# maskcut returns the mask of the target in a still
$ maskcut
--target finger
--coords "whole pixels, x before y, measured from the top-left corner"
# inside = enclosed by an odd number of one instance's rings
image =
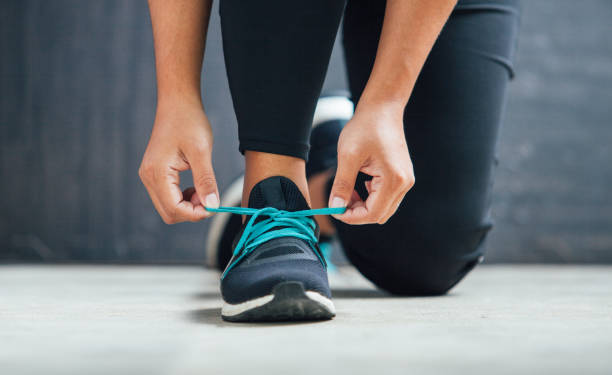
[[[351,152],[345,152],[339,151],[338,162],[338,166],[330,194],[329,207],[334,208],[343,207],[347,207],[348,202],[351,200],[355,185],[356,178],[361,167],[361,160],[357,153]],[[337,215],[338,219],[342,220],[342,215]]]
[[[359,196],[357,192],[355,191],[353,196],[354,198],[348,206],[346,212],[343,214],[338,216],[337,218],[345,223],[355,225],[361,224],[365,224],[365,222],[359,219],[367,214],[365,203]]]
[[[194,148],[187,149],[185,155],[192,171],[195,189],[199,201],[203,206],[213,208],[218,208],[220,203],[217,184],[213,168],[211,155],[209,151],[201,147],[192,147]]]
[[[197,196],[196,191],[194,187],[189,187],[183,191],[183,200],[189,201],[194,205],[202,205],[198,195]]]
[[[164,206],[158,196],[157,191],[157,187],[158,185],[156,181],[157,177],[156,171],[155,164],[151,163],[143,163],[139,171],[139,175],[143,184],[144,185],[153,204],[156,210],[164,222],[169,223],[169,217],[166,212]]]
[[[398,194],[397,188],[390,179],[389,177],[385,176],[376,181],[373,180],[372,192],[368,197],[365,203],[369,215],[365,218],[368,222],[381,224],[385,222],[385,219],[389,213],[394,208],[395,202],[395,198]]]
[[[145,183],[145,185],[146,189],[155,209],[162,218],[163,218],[164,213],[163,208],[154,190],[148,186],[149,185]]]
[[[187,221],[196,222],[210,216],[203,206],[194,204],[188,200],[183,200],[183,195],[179,187],[179,171],[169,168],[165,174],[159,174],[155,182],[155,194],[160,203],[162,219],[168,224],[172,224]]]
[[[350,224],[371,224],[375,223],[382,224],[386,222],[392,215],[401,201],[406,190],[402,179],[399,174],[388,169],[382,172],[380,176],[376,176],[366,183],[366,188],[368,191],[368,197],[364,204],[356,206],[347,212],[343,217],[343,221]]]
[[[389,194],[389,189],[383,177],[374,177],[367,185],[369,192],[368,197],[366,201],[357,202],[349,207],[346,213],[339,217],[343,222],[350,224],[370,224],[377,223],[384,218],[385,214],[389,209],[391,202],[389,200],[381,199],[385,194]],[[385,195],[388,196],[394,196],[395,194],[391,195]]]

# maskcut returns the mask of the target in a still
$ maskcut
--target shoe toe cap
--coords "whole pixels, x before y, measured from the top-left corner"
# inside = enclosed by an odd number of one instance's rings
[[[331,295],[326,271],[322,264],[318,261],[306,260],[293,260],[289,261],[272,262],[254,267],[237,267],[226,274],[221,283],[221,292],[224,300],[229,303],[233,304],[272,294],[273,287],[280,283],[290,281],[295,281],[300,282],[304,285],[304,289],[308,291],[315,291],[331,299]]]

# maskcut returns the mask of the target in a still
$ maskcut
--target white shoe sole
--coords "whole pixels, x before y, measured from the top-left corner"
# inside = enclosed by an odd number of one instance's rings
[[[331,300],[317,292],[304,290],[304,285],[300,282],[284,282],[275,286],[272,294],[257,298],[237,304],[224,303],[221,314],[224,320],[235,322],[278,321],[323,320],[327,320],[335,317],[335,306]]]

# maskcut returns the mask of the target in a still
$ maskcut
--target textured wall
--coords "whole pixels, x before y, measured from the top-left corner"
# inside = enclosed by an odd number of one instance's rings
[[[517,58],[517,76],[511,86],[506,118],[499,149],[500,161],[497,175],[494,214],[498,224],[489,241],[489,261],[612,262],[612,21],[612,2],[605,0],[593,1],[528,0],[523,2],[522,32]]]
[[[167,226],[158,218],[136,174],[154,116],[155,93],[153,51],[147,7],[145,1],[9,0],[0,3],[0,259],[156,262],[200,262],[208,223]],[[612,262],[612,150],[612,110],[612,2],[605,0],[577,2],[569,0],[532,0],[524,2],[523,26],[517,59],[517,76],[511,87],[499,155],[494,209],[497,225],[490,238],[488,261]],[[222,188],[241,172],[243,158],[237,153],[236,127],[222,61],[218,18],[215,12],[211,25],[204,70],[205,104],[216,134],[215,167]],[[339,49],[335,50],[326,89],[337,89],[346,86]]]

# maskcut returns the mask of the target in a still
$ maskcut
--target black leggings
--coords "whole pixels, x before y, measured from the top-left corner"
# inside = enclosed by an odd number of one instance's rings
[[[335,221],[341,243],[349,260],[369,279],[381,288],[397,294],[427,295],[444,293],[457,283],[482,259],[484,238],[492,226],[489,211],[496,143],[504,106],[507,83],[512,75],[511,60],[516,42],[518,26],[518,0],[472,0],[459,2],[436,42],[419,76],[404,115],[405,131],[417,182],[404,199],[397,213],[384,225],[351,226]],[[353,100],[357,102],[366,83],[374,61],[385,8],[385,0],[347,0],[328,0],[301,1],[275,0],[259,1],[221,0],[220,9],[224,51],[229,82],[239,127],[240,149],[266,152],[307,158],[310,129],[314,110],[324,79],[338,26],[344,14],[343,41],[350,88]]]

